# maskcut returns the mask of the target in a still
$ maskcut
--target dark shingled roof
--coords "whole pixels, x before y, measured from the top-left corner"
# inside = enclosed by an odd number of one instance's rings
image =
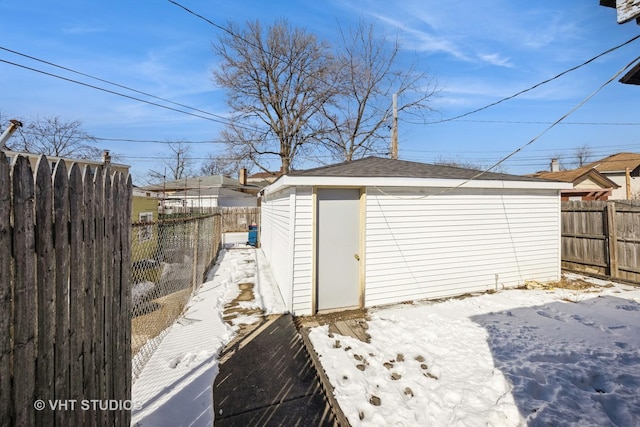
[[[451,166],[428,164],[409,161],[375,157],[368,157],[361,159],[327,166],[304,170],[289,171],[289,176],[316,176],[321,177],[325,176],[340,177],[379,177],[412,178],[451,179],[459,179],[463,180],[473,178],[482,171]],[[495,180],[539,182],[548,180],[530,177],[491,172],[487,172],[474,179],[481,180]]]

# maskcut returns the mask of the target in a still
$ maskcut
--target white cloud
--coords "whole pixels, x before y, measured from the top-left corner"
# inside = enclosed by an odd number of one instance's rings
[[[510,57],[503,57],[496,53],[489,54],[479,54],[478,56],[482,61],[492,65],[509,68],[513,68],[515,67],[510,61]]]
[[[422,52],[441,53],[448,54],[460,60],[467,61],[472,60],[460,51],[453,41],[436,35],[423,30],[419,30],[387,16],[371,14],[377,19],[389,25],[402,31],[403,41],[404,43],[402,47]]]

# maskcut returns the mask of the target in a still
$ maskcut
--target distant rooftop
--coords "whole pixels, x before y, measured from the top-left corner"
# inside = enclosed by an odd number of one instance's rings
[[[612,181],[596,169],[588,166],[583,167],[570,170],[560,171],[555,172],[545,171],[538,172],[530,176],[545,179],[573,183],[577,183],[588,178],[604,187],[619,188],[619,185]]]
[[[174,180],[142,187],[141,189],[149,191],[182,191],[192,189],[201,189],[217,187],[236,188],[242,188],[248,186],[242,186],[238,180],[236,179],[221,175],[214,175],[210,176],[192,177],[178,180]],[[249,187],[253,187],[250,184]]]
[[[619,172],[624,171],[628,167],[632,171],[640,166],[640,153],[618,153],[593,162],[586,167],[594,168],[600,172]]]

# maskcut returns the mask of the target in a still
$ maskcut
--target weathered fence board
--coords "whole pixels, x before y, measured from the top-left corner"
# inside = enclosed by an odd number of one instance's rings
[[[84,283],[85,293],[84,318],[85,322],[84,327],[83,347],[84,355],[84,374],[83,395],[88,396],[95,392],[96,386],[96,381],[94,373],[96,367],[94,337],[95,332],[94,328],[95,320],[94,302],[95,298],[95,283],[96,267],[94,262],[96,241],[95,234],[95,211],[94,187],[95,177],[90,168],[86,167],[84,169],[83,187],[84,192],[83,196],[85,208],[85,220],[83,225],[85,240],[85,279]],[[85,419],[93,419],[93,413],[89,412],[85,412]]]
[[[123,399],[131,396],[132,378],[132,370],[131,366],[132,356],[131,352],[132,300],[130,281],[131,273],[131,229],[130,224],[132,213],[132,203],[120,207],[120,257],[121,264],[120,275],[120,285],[117,304],[120,310],[118,329],[118,334],[116,341],[117,366],[127,366],[131,367],[124,372],[114,370],[114,376],[116,378],[115,389]],[[131,175],[126,180],[120,179],[120,199],[132,200],[132,184]],[[115,425],[130,425],[130,414],[121,411]]]
[[[104,194],[103,205],[105,221],[104,222],[104,247],[103,264],[102,295],[100,305],[102,309],[102,334],[104,338],[102,344],[102,366],[104,366],[104,375],[99,378],[104,378],[104,382],[101,388],[101,399],[107,399],[113,394],[111,364],[111,351],[112,327],[111,322],[106,321],[111,317],[111,305],[108,300],[114,291],[113,280],[113,229],[114,225],[113,218],[113,212],[114,202],[112,198],[113,190],[112,181],[108,173],[104,175]],[[111,419],[111,415],[110,411],[101,411],[104,423],[110,426]]]
[[[13,388],[11,376],[6,374],[12,371],[13,361],[11,331],[13,314],[12,305],[12,292],[9,280],[11,273],[11,257],[7,251],[6,256],[0,256],[0,416],[10,425],[14,423]],[[4,153],[0,151],[0,249],[9,251],[12,249],[11,232],[11,191],[10,168]]]
[[[68,169],[63,161],[59,162],[52,171],[46,158],[41,156],[34,175],[27,160],[19,156],[11,167],[0,151],[0,254],[0,360],[0,424],[61,426],[66,425],[129,425],[130,414],[125,405],[116,410],[82,410],[79,402],[100,399],[103,406],[108,401],[125,402],[131,395],[130,326],[131,322],[130,283],[130,224],[132,189],[131,179],[99,168],[93,173],[87,167],[82,174],[77,164]],[[78,402],[74,408],[67,406],[65,410],[54,410],[51,406],[71,399]],[[42,399],[45,407],[37,412],[33,406],[37,399]]]
[[[20,157],[15,160],[12,175],[13,203],[14,272],[12,281],[14,298],[13,315],[14,330],[13,341],[13,355],[14,362],[11,373],[20,372],[21,382],[14,381],[14,393],[15,425],[33,425],[35,421],[34,412],[32,406],[35,399],[36,383],[36,349],[37,305],[35,258],[34,213],[34,185],[32,173],[29,162],[24,157]]]
[[[222,232],[236,232],[247,231],[249,225],[253,224],[260,225],[260,207],[221,207],[218,212],[222,215]]]
[[[640,202],[632,201],[593,201],[589,202],[573,201],[562,203],[562,262],[563,268],[576,271],[609,276],[614,278],[640,283]]]
[[[253,224],[260,225],[260,207],[213,207],[203,208],[181,207],[172,207],[172,214],[161,215],[161,219],[167,220],[181,218],[193,218],[198,215],[206,216],[212,214],[218,214],[222,216],[221,221],[222,233],[229,232],[240,232],[247,231],[249,225]]]
[[[85,216],[84,190],[81,172],[77,164],[73,164],[70,169],[68,183],[69,205],[68,211],[70,212],[69,219],[69,257],[73,262],[73,266],[69,272],[69,298],[75,302],[69,306],[69,324],[74,326],[69,329],[69,357],[72,362],[70,372],[69,395],[71,399],[78,401],[83,398],[85,353],[83,346],[85,330],[85,315],[84,311],[86,302],[85,297],[85,250],[83,225]],[[73,423],[77,425],[84,425],[84,411],[76,411]]]
[[[104,376],[99,374],[104,367],[104,292],[104,273],[105,259],[107,255],[105,248],[105,223],[104,200],[104,180],[102,167],[97,167],[94,178],[94,207],[95,237],[94,246],[95,250],[92,262],[95,268],[94,275],[94,298],[92,302],[94,315],[93,322],[93,344],[92,348],[94,364],[94,376],[96,383],[93,391],[94,395],[93,399],[102,399],[104,395],[105,385],[105,381]],[[99,412],[90,414],[93,418],[97,416],[98,424],[103,424],[106,422],[105,415]]]
[[[52,192],[51,173],[48,161],[44,158],[40,158],[36,166],[35,197],[35,242],[36,262],[37,318],[37,378],[35,396],[40,399],[55,399],[54,385],[55,341],[56,334],[55,303],[55,263],[50,262],[54,257]],[[36,420],[36,425],[45,426],[47,416],[41,411],[35,412]]]

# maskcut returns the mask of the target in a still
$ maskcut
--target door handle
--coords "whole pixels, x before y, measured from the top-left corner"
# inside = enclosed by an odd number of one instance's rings
[[[360,261],[360,258],[358,254],[354,254],[354,258],[358,261]]]

